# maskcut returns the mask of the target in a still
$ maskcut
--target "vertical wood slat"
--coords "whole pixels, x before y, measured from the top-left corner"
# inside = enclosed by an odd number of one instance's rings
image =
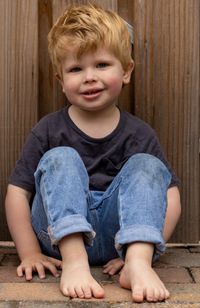
[[[25,138],[30,129],[35,123],[37,119],[37,85],[38,77],[37,35],[37,1],[33,0],[8,0],[4,1],[0,1],[0,39],[1,43],[0,58],[1,75],[0,80],[0,150],[0,202],[1,206],[0,225],[0,240],[8,238],[8,232],[6,226],[6,222],[4,210],[4,200],[7,183],[7,179],[18,157]]]
[[[119,100],[119,104],[121,108],[134,114],[134,72],[133,72],[130,83],[124,87]],[[135,3],[131,0],[119,0],[117,1],[118,9],[118,14],[127,22],[133,27],[134,27],[133,8],[133,3]]]
[[[39,118],[40,118],[49,113],[55,111],[64,106],[66,100],[58,81],[55,78],[51,62],[49,57],[48,50],[48,45],[47,36],[55,20],[54,15],[55,6],[59,8],[63,5],[63,1],[57,1],[57,5],[51,0],[38,0],[39,9],[38,16],[39,31],[38,35],[39,45],[39,89],[38,88],[39,93],[39,97],[38,114]]]
[[[135,55],[136,66],[135,73],[135,113],[148,122],[155,128],[169,160],[181,179],[182,183],[181,189],[183,210],[181,219],[175,235],[173,241],[195,242],[199,242],[199,213],[199,146],[198,142],[199,134],[199,63],[199,46],[200,24],[199,18],[200,4],[199,0],[172,0],[168,1],[162,0],[134,0],[135,49]]]

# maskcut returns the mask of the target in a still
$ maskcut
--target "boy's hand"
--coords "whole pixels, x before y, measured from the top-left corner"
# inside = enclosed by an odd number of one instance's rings
[[[112,260],[111,260],[106,264],[102,267],[104,268],[103,273],[111,275],[113,275],[117,273],[121,270],[124,265],[124,261],[119,258],[117,258]]]
[[[24,274],[27,281],[32,279],[32,274],[33,272],[37,272],[40,279],[44,279],[45,277],[45,269],[47,269],[54,275],[52,276],[58,277],[59,275],[57,268],[61,268],[61,261],[44,255],[41,253],[37,253],[35,254],[25,258],[17,268],[17,275],[21,278]]]

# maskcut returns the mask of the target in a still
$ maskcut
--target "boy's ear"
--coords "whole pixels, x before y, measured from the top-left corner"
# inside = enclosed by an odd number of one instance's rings
[[[62,79],[58,73],[55,74],[56,79],[60,82],[62,81]]]
[[[123,80],[123,84],[125,85],[129,83],[131,78],[132,71],[134,70],[134,65],[135,67],[134,61],[132,60],[129,65],[127,69],[124,73]]]
[[[56,72],[55,76],[57,80],[58,80],[62,87],[63,89],[63,80],[61,76],[57,73]]]

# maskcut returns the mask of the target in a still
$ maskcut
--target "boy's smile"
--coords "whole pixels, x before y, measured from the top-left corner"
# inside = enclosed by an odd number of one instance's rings
[[[104,48],[99,48],[94,52],[90,51],[82,55],[81,57],[77,59],[76,55],[71,52],[63,62],[62,65],[62,78],[61,82],[63,89],[63,91],[71,104],[86,111],[97,111],[116,104],[123,85],[128,83],[130,79],[132,68],[125,72],[120,62],[111,52]]]
[[[90,99],[93,100],[93,99],[98,97],[101,93],[103,90],[102,88],[92,87],[90,88],[89,88],[86,90],[82,92],[81,91],[81,95],[86,99]]]

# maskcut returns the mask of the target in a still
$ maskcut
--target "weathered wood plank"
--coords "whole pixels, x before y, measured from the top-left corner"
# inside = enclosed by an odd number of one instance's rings
[[[172,165],[180,177],[182,182],[181,190],[182,194],[183,213],[174,241],[195,242],[199,241],[199,158],[198,149],[199,127],[199,48],[200,23],[199,20],[200,2],[197,0],[172,0],[168,1],[162,0],[134,0],[134,7],[135,43],[134,54],[136,63],[135,76],[135,113],[142,118],[151,124],[157,131],[163,146]]]
[[[8,237],[8,232],[6,228],[6,223],[4,211],[4,200],[7,183],[7,179],[18,157],[26,135],[30,129],[35,123],[37,119],[37,96],[38,66],[37,43],[38,32],[37,19],[37,1],[33,0],[6,0],[0,2],[0,40],[1,42],[0,57],[1,76],[0,81],[0,150],[0,202],[1,206],[0,225],[0,239],[4,239]]]

